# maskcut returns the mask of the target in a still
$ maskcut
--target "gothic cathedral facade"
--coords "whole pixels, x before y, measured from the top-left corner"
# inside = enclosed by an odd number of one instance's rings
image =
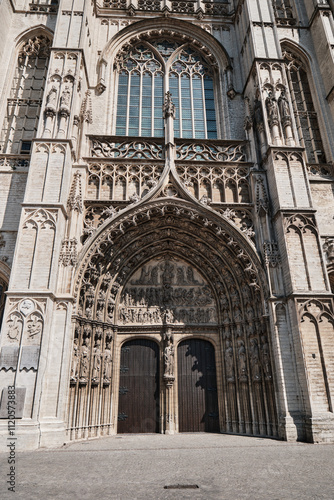
[[[22,450],[58,446],[68,441],[124,433],[221,432],[316,442],[334,441],[334,84],[334,2],[330,0],[33,0],[4,0],[1,5],[0,80],[0,322],[0,442],[5,446],[8,433],[8,403],[15,397],[16,434]]]

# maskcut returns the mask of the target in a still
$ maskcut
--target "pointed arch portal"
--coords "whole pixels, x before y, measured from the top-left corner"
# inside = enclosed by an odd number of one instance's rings
[[[239,231],[212,214],[186,201],[165,198],[156,200],[105,223],[87,246],[87,253],[83,255],[77,277],[74,345],[82,359],[71,372],[69,426],[76,437],[116,432],[167,432],[203,430],[277,436],[277,425],[267,318],[264,307],[265,281],[255,252]],[[142,416],[145,397],[130,401],[126,408],[122,405],[130,393],[122,394],[125,377],[125,350],[128,346],[133,352],[132,366],[138,379],[132,386],[136,396],[147,393],[159,415],[158,422],[151,416]],[[154,352],[155,358],[145,357],[144,352]],[[203,413],[194,420],[194,408]],[[190,404],[190,390],[197,402]]]

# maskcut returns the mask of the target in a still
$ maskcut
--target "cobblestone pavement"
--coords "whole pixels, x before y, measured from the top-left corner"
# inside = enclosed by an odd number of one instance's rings
[[[7,490],[6,475],[9,470],[6,454],[0,454],[0,499],[81,499],[145,500],[184,499],[238,499],[270,500],[293,499],[334,499],[334,444],[314,445],[302,443],[288,443],[275,440],[215,434],[180,434],[175,436],[157,435],[121,435],[67,445],[60,449],[17,453],[15,493]],[[174,489],[165,489],[165,485],[185,487]]]

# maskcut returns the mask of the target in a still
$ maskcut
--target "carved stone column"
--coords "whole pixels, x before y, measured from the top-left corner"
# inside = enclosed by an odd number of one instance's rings
[[[165,394],[165,410],[164,414],[165,430],[165,434],[174,434],[175,429],[174,412],[174,391],[175,371],[174,373],[175,365],[175,353],[174,340],[171,328],[167,327],[164,333],[164,349],[163,353],[164,359],[164,370],[163,379],[166,387]]]

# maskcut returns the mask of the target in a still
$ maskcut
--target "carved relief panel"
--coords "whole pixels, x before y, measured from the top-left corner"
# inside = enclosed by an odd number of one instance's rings
[[[40,347],[42,337],[44,321],[45,301],[38,302],[29,298],[19,300],[12,300],[9,304],[10,308],[6,323],[3,328],[3,333],[2,346],[0,356],[0,369],[16,371],[19,358],[19,370],[30,370],[37,371],[39,359]],[[21,353],[19,357],[19,350]]]
[[[197,270],[181,259],[170,258],[156,259],[152,260],[136,271],[126,286],[122,293],[118,311],[118,321],[120,325],[134,325],[167,324],[171,323],[182,324],[217,324],[217,314],[215,302],[210,286],[203,279]]]

